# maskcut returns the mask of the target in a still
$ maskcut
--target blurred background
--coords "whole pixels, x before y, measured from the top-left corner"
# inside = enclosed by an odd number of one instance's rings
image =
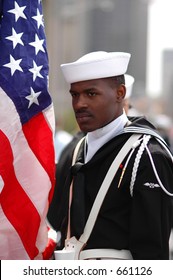
[[[74,61],[86,53],[99,50],[110,51],[120,51],[132,53],[131,61],[127,72],[135,77],[135,82],[131,99],[132,106],[152,120],[155,125],[163,132],[167,134],[172,148],[173,130],[172,126],[173,112],[172,108],[173,102],[173,38],[172,34],[173,18],[172,14],[173,8],[173,0],[42,0],[44,12],[45,29],[47,38],[47,45],[49,57],[50,69],[49,75],[50,93],[53,99],[55,109],[55,113],[58,124],[65,130],[73,134],[76,129],[76,125],[71,106],[71,99],[68,91],[69,89],[62,75],[60,68],[60,64]]]

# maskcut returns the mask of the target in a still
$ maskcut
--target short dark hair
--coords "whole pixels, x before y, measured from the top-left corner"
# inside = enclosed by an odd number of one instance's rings
[[[112,78],[118,85],[123,84],[125,84],[125,79],[124,75],[121,75],[113,77]]]
[[[126,85],[125,84],[125,79],[124,75],[118,75],[120,76],[116,76],[107,78],[110,82],[112,87],[115,87],[116,85],[116,87],[121,85],[122,84]]]

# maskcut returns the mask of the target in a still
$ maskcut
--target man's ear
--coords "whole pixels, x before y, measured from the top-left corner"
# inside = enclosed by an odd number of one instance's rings
[[[122,101],[125,97],[126,93],[126,88],[124,84],[122,84],[118,86],[117,89],[117,101],[122,102]]]

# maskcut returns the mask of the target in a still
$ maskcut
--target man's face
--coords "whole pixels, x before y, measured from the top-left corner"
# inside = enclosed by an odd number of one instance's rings
[[[115,119],[122,114],[122,102],[125,93],[119,93],[119,88],[111,86],[110,80],[105,78],[106,79],[98,79],[92,80],[73,83],[71,85],[70,91],[72,98],[72,104],[77,122],[81,130],[85,132],[90,132],[100,128],[106,125]]]

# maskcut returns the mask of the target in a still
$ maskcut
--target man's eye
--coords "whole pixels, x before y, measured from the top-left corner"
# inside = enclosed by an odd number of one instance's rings
[[[97,93],[90,91],[92,92],[88,92],[88,95],[91,96],[95,96],[96,94]]]
[[[71,93],[71,95],[73,98],[77,97],[77,93]]]

